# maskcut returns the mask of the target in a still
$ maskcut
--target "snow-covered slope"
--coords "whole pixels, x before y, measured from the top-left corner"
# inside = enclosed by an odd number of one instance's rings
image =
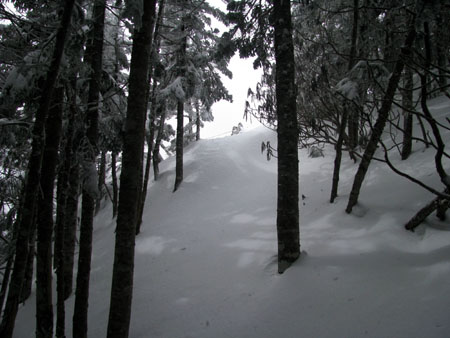
[[[276,145],[276,134],[262,127],[235,136],[197,142],[185,150],[185,179],[178,191],[172,194],[174,179],[174,159],[170,158],[161,164],[161,178],[149,187],[142,232],[136,239],[135,283],[130,337],[200,338],[241,337],[263,338],[268,337],[450,337],[450,224],[437,221],[433,216],[414,233],[404,231],[403,224],[433,196],[375,162],[365,182],[358,207],[348,216],[344,211],[356,166],[346,158],[342,167],[340,196],[335,204],[328,204],[334,156],[332,148],[325,148],[323,158],[308,158],[306,151],[300,151],[300,191],[305,197],[301,202],[301,259],[282,275],[276,274],[276,159],[269,161],[260,152],[260,142],[269,140]],[[114,241],[114,222],[111,218],[111,209],[107,205],[96,219],[91,283],[89,337],[106,337]],[[417,149],[411,160],[401,166],[430,182],[437,182],[433,169],[432,152]],[[32,298],[19,312],[15,337],[34,337],[34,306]],[[69,333],[73,304],[73,295],[67,303]]]

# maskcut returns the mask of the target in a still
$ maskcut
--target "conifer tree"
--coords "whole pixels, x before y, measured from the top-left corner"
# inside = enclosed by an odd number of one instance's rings
[[[17,241],[14,268],[9,288],[8,296],[0,329],[0,336],[6,338],[12,337],[16,315],[17,315],[19,299],[25,272],[26,262],[28,255],[28,242],[33,220],[33,214],[35,209],[41,171],[43,151],[45,121],[46,121],[55,83],[59,72],[60,65],[64,50],[65,41],[69,31],[72,12],[75,0],[67,0],[64,4],[64,8],[61,19],[60,25],[57,32],[55,44],[50,66],[47,72],[46,78],[40,92],[39,104],[33,128],[33,137],[31,154],[29,161],[22,208],[21,215],[18,225],[19,226]]]
[[[124,338],[128,337],[130,323],[133,288],[134,252],[138,206],[136,202],[141,191],[140,179],[142,160],[142,149],[144,141],[145,118],[147,103],[149,59],[155,15],[156,0],[144,1],[143,9],[132,11],[135,24],[130,70],[128,104],[124,135],[122,165],[116,233],[110,307],[107,334],[107,338]]]

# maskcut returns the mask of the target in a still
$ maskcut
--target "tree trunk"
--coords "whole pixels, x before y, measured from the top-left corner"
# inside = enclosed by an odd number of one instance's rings
[[[342,147],[344,139],[345,132],[345,128],[347,124],[347,115],[348,113],[346,109],[344,109],[339,130],[339,134],[338,139],[336,145],[336,154],[334,164],[333,177],[331,194],[330,199],[330,203],[334,203],[334,201],[338,195],[338,186],[339,182],[340,170],[342,155]]]
[[[70,168],[70,175],[67,200],[66,203],[64,230],[64,240],[63,244],[64,252],[63,256],[64,290],[64,299],[66,300],[72,294],[73,286],[73,274],[76,238],[76,233],[78,222],[78,204],[80,184],[79,166],[76,160]]]
[[[445,212],[446,206],[448,209],[448,200],[445,200],[440,197],[437,197],[417,212],[405,225],[406,230],[414,231],[416,227],[420,225],[429,215],[437,209],[442,208],[439,212],[437,216],[442,220],[439,213]],[[444,191],[445,195],[449,193],[449,188]]]
[[[358,133],[358,119],[354,112],[350,112],[350,120],[349,117],[349,109],[348,104],[344,104],[341,123],[339,130],[339,134],[336,146],[336,155],[334,165],[332,187],[330,199],[330,203],[333,203],[338,194],[338,189],[340,170],[342,155],[342,150],[345,134],[345,129],[348,121],[350,155],[355,161],[356,159],[353,153],[357,145]],[[352,69],[356,60],[356,51],[358,38],[359,6],[359,0],[353,0],[353,17],[352,36],[348,68],[348,72]]]
[[[409,66],[405,68],[404,77],[405,79],[404,90],[402,93],[402,104],[404,108],[403,114],[404,118],[403,135],[403,140],[402,145],[401,156],[402,160],[406,160],[411,153],[412,149],[413,118],[413,114],[410,112],[413,108],[413,75],[412,70]]]
[[[54,184],[58,159],[58,154],[62,125],[62,117],[64,93],[63,87],[59,87],[54,90],[52,102],[53,104],[49,111],[49,115],[46,124],[45,132],[46,136],[41,178],[40,182],[41,192],[38,205],[37,224],[37,254],[36,277],[37,281],[36,296],[36,338],[53,338],[53,312],[52,289],[52,245],[53,223],[53,206]]]
[[[184,101],[178,97],[177,108],[177,120],[176,143],[176,174],[174,187],[173,191],[176,191],[183,180],[183,161],[184,139]],[[179,76],[184,76],[185,72],[186,53],[187,43],[187,36],[183,36],[185,34],[185,26],[183,22],[180,33],[183,37],[180,46],[178,58]]]
[[[153,152],[153,162],[154,180],[157,181],[159,176],[159,172],[160,152],[160,148],[163,136],[164,130],[165,120],[166,114],[165,107],[163,102],[159,102],[158,106],[158,110],[160,113],[160,120],[159,124]]]
[[[152,40],[152,30],[155,13],[156,0],[144,1],[144,10],[142,20],[142,26],[134,31],[129,82],[129,91],[127,113],[125,124],[122,166],[116,234],[114,261],[111,292],[111,298],[107,334],[108,338],[128,337],[130,321],[133,289],[134,255],[137,209],[136,201],[141,190],[139,174],[139,167],[134,164],[142,162],[142,146],[145,138],[143,125],[145,121],[146,108],[147,104],[146,99],[149,84],[147,79],[149,64],[150,48]]]
[[[299,180],[298,157],[298,127],[296,105],[295,72],[294,52],[292,36],[291,10],[289,1],[275,0],[273,4],[274,14],[275,51],[276,71],[276,104],[278,124],[277,130],[278,142],[278,183],[277,216],[278,258],[278,273],[282,273],[300,256],[299,225]]]
[[[435,44],[438,69],[438,81],[441,92],[445,92],[447,86],[448,70],[446,73],[447,65],[446,48],[448,48],[449,39],[445,37],[445,26],[443,17],[446,10],[445,7],[445,0],[439,0],[439,9],[436,13],[436,17],[435,32],[436,40]],[[448,11],[447,16],[448,18]]]
[[[43,152],[44,133],[45,123],[53,92],[54,85],[56,82],[64,49],[64,45],[70,25],[72,11],[75,0],[67,0],[64,4],[64,8],[60,24],[56,36],[55,45],[50,65],[45,82],[41,89],[39,103],[35,118],[35,122],[33,126],[31,152],[28,167],[25,189],[23,206],[20,219],[18,225],[19,226],[14,267],[9,288],[8,297],[6,304],[2,322],[0,329],[0,336],[4,338],[11,338],[18,309],[18,304],[25,273],[26,262],[28,255],[28,241],[33,222],[33,211],[35,207],[39,185]]]
[[[201,121],[200,110],[198,101],[197,101],[195,106],[196,110],[196,141],[199,141],[200,139]]]
[[[136,235],[140,234],[140,229],[142,222],[142,218],[146,199],[151,165],[153,149],[155,133],[155,123],[154,123],[156,111],[156,106],[155,108],[156,100],[152,99],[151,111],[149,121],[149,134],[147,140],[147,148],[148,148],[147,152],[145,168],[144,177],[143,181],[140,201],[138,211],[138,218],[136,230]],[[154,97],[154,92],[152,96]]]
[[[350,157],[356,162],[355,150],[358,144],[358,139],[359,133],[358,129],[359,125],[359,118],[358,111],[352,106],[347,105],[343,108],[351,110],[347,113],[348,121],[348,144],[350,152]],[[352,34],[351,47],[349,59],[349,65],[348,69],[351,70],[355,64],[356,60],[357,44],[358,38],[359,16],[359,0],[353,0],[353,13]]]
[[[98,175],[98,195],[96,201],[96,205],[95,214],[96,214],[100,211],[101,207],[102,200],[104,196],[103,188],[106,183],[105,184],[106,174],[106,153],[107,152],[103,151],[101,153],[99,166]]]
[[[9,253],[9,255],[5,269],[3,275],[2,284],[0,292],[0,309],[3,309],[3,307],[6,295],[7,289],[7,285],[8,285],[11,272],[13,263],[13,257],[14,257],[13,253]]]
[[[373,128],[371,137],[368,143],[357,172],[355,176],[346,211],[347,213],[351,213],[352,209],[357,203],[361,187],[370,164],[387,121],[394,97],[404,66],[406,60],[411,53],[411,48],[416,34],[414,26],[415,20],[412,20],[404,45],[401,50],[399,57],[395,64],[394,70],[389,80],[387,89],[385,93],[381,108],[378,113],[378,117]]]
[[[117,154],[114,150],[112,153],[111,162],[112,186],[113,188],[113,218],[115,218],[117,214],[118,200],[118,190],[117,171],[116,167],[117,161]]]
[[[151,97],[151,110],[149,116],[149,132],[147,140],[147,145],[148,149],[147,154],[141,194],[140,194],[136,233],[136,235],[140,233],[140,229],[142,222],[143,213],[146,199],[152,158],[154,145],[155,133],[156,126],[155,125],[155,120],[157,112],[157,107],[156,109],[157,102],[156,95],[157,81],[153,79],[153,85]],[[159,30],[162,23],[164,7],[164,0],[159,0],[157,20],[154,31],[151,49],[151,53],[158,54],[160,49],[160,43]],[[153,76],[154,68],[151,64],[150,67],[148,80],[149,84]]]
[[[87,47],[85,57],[89,64],[91,71],[89,84],[88,101],[86,119],[87,130],[86,135],[88,141],[87,148],[83,165],[85,178],[83,184],[82,211],[80,229],[80,240],[76,292],[73,320],[73,338],[86,338],[88,329],[88,310],[89,284],[91,263],[93,223],[95,210],[95,204],[98,191],[96,167],[97,144],[98,138],[98,119],[100,84],[102,72],[103,41],[106,0],[98,0],[94,2],[93,15],[93,27],[91,40]]]
[[[28,244],[29,251],[26,263],[26,269],[21,292],[20,293],[20,303],[24,303],[30,296],[32,291],[33,279],[34,267],[36,240],[36,215],[34,210],[33,217],[33,222],[30,236]]]
[[[184,104],[182,100],[178,100],[177,105],[177,121],[176,144],[176,175],[174,187],[173,191],[175,192],[177,190],[183,179],[183,156],[184,144],[183,140],[184,136]]]
[[[64,241],[64,232],[65,212],[67,203],[68,175],[63,161],[63,166],[60,171],[58,178],[57,191],[57,212],[55,230],[54,259],[54,268],[56,271],[57,285],[56,289],[57,297],[57,304],[56,327],[55,334],[57,338],[65,338],[65,320],[64,287],[64,275],[63,271],[64,265],[64,249],[63,245]]]

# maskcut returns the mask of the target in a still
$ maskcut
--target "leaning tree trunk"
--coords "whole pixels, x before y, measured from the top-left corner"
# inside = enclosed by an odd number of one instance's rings
[[[75,302],[73,320],[73,338],[86,338],[88,329],[88,309],[89,287],[92,247],[92,242],[93,224],[97,191],[97,174],[95,169],[97,152],[98,130],[99,98],[102,69],[103,43],[106,0],[98,0],[94,2],[93,15],[94,21],[91,40],[87,47],[85,58],[86,58],[91,69],[89,85],[88,99],[86,119],[87,131],[86,129],[87,147],[83,164],[85,179],[83,183],[83,188],[80,231],[80,241],[78,261],[78,266]]]
[[[31,151],[26,178],[24,198],[21,215],[18,225],[19,226],[14,267],[9,288],[8,296],[2,322],[0,328],[0,337],[5,338],[11,338],[18,309],[19,299],[25,272],[26,261],[28,256],[28,243],[30,231],[33,223],[33,211],[35,207],[39,185],[43,152],[44,136],[45,123],[51,100],[55,83],[58,75],[66,38],[69,30],[72,12],[75,0],[67,0],[64,4],[64,9],[62,15],[61,22],[56,35],[55,45],[50,66],[48,70],[46,79],[40,91],[40,98],[33,128]]]
[[[389,80],[386,92],[380,109],[378,113],[378,117],[373,128],[371,137],[368,143],[357,172],[355,176],[346,211],[347,213],[351,213],[353,207],[357,204],[360,191],[362,184],[374,154],[388,118],[394,97],[406,60],[411,53],[411,48],[416,35],[415,28],[415,20],[412,20],[404,45],[401,49],[398,59],[395,64],[394,70]]]
[[[53,312],[52,289],[52,253],[53,217],[53,207],[54,185],[58,160],[58,153],[60,141],[62,125],[62,117],[64,93],[63,87],[59,87],[54,90],[53,99],[53,104],[49,112],[49,116],[46,123],[45,134],[46,134],[41,177],[40,183],[41,193],[39,198],[37,220],[37,249],[36,282],[37,286],[36,291],[36,338],[53,338]]]
[[[412,231],[417,227],[432,213],[436,210],[440,211],[437,216],[442,220],[442,212],[445,216],[445,211],[448,207],[449,200],[446,200],[440,197],[436,197],[436,198],[426,205],[415,214],[405,225],[405,229]],[[443,194],[448,194],[450,189],[446,189]]]
[[[300,256],[299,225],[299,179],[298,156],[298,127],[296,105],[295,72],[294,52],[292,36],[291,9],[289,1],[275,0],[273,4],[274,14],[275,51],[276,71],[276,104],[278,124],[277,130],[278,140],[278,183],[277,216],[278,258],[278,272],[282,273]]]
[[[136,163],[142,163],[142,146],[144,142],[144,127],[147,102],[146,95],[149,85],[147,80],[149,65],[150,48],[152,40],[152,30],[155,14],[156,0],[144,1],[144,10],[142,18],[142,26],[134,31],[130,70],[128,103],[124,134],[122,168],[120,180],[120,191],[117,222],[114,260],[111,293],[111,298],[107,332],[107,338],[124,338],[128,337],[130,321],[133,289],[134,255],[137,209],[136,201],[141,190],[139,174],[140,170]]]

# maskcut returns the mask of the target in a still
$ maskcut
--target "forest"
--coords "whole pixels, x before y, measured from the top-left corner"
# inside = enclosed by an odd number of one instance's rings
[[[171,216],[177,224],[190,223],[189,197],[180,200],[188,190],[199,199],[217,188],[224,195],[202,212],[198,225],[209,239],[214,237],[202,222],[224,211],[234,192],[216,182],[193,189],[200,172],[206,179],[216,172],[216,180],[235,178],[228,186],[260,188],[248,177],[241,181],[254,151],[245,142],[259,141],[257,155],[265,159],[253,171],[269,165],[270,179],[255,171],[254,176],[272,182],[270,192],[255,192],[242,202],[248,209],[230,219],[243,224],[258,205],[247,200],[270,198],[272,236],[259,238],[273,240],[274,274],[283,280],[303,268],[312,257],[300,248],[308,245],[313,218],[301,214],[312,197],[301,181],[302,171],[324,173],[310,161],[327,161],[326,182],[316,218],[329,214],[340,223],[353,217],[349,224],[370,222],[370,205],[362,201],[364,190],[377,185],[385,190],[372,201],[382,201],[398,195],[409,215],[397,228],[389,230],[394,238],[425,232],[430,219],[436,219],[440,233],[429,232],[444,239],[449,228],[446,216],[450,197],[449,154],[446,148],[450,130],[450,0],[298,0],[294,1],[218,0],[68,0],[62,1],[0,0],[0,293],[0,337],[14,337],[27,302],[35,302],[33,337],[86,337],[98,335],[90,330],[93,289],[101,286],[95,278],[96,226],[109,223],[106,236],[112,251],[102,333],[108,337],[172,336],[168,334],[130,334],[135,313],[136,287],[140,290],[139,267],[149,221],[161,218],[159,214],[177,204]],[[254,68],[263,70],[256,88],[249,88],[243,115],[259,120],[267,129],[259,134],[234,135],[227,141],[201,140],[203,123],[214,120],[213,103],[233,99],[222,80],[234,76],[229,69],[230,59],[236,57],[252,59]],[[395,193],[374,172],[374,168],[403,181],[405,194]],[[196,337],[221,336],[262,337],[246,328],[228,335],[220,330],[192,334]],[[448,312],[449,289],[443,289],[444,302],[438,305]],[[445,337],[450,331],[441,321],[446,330],[428,336]],[[313,330],[303,336],[329,337]],[[154,251],[161,244],[149,238]],[[441,270],[448,278],[450,270],[448,264]],[[248,157],[240,154],[234,148],[246,149]],[[236,173],[227,165],[238,161]],[[212,322],[205,320],[203,328],[212,329]],[[302,335],[292,329],[285,337]],[[239,264],[247,267],[250,254]],[[189,256],[185,245],[178,250]]]

